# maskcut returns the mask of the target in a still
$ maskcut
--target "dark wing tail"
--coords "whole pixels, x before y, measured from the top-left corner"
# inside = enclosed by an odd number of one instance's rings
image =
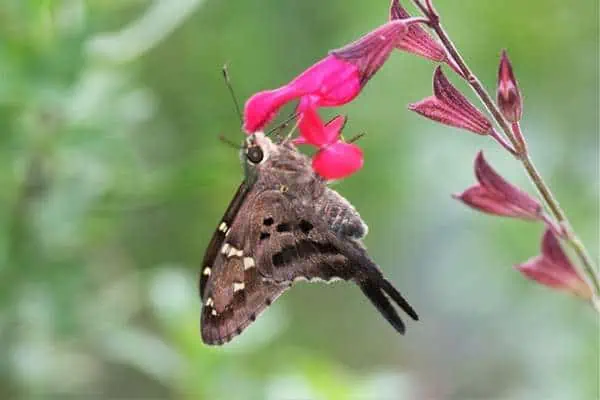
[[[399,333],[404,334],[405,330],[405,326],[389,299],[390,298],[415,321],[419,319],[418,315],[414,310],[402,296],[393,286],[390,282],[385,279],[379,272],[376,277],[370,277],[357,283],[363,292],[386,319]]]

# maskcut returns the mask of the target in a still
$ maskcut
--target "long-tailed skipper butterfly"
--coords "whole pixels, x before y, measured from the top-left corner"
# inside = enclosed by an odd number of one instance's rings
[[[203,260],[199,285],[202,302],[201,331],[203,342],[212,345],[222,345],[238,335],[266,308],[298,280],[331,282],[339,279],[354,282],[392,326],[400,333],[404,333],[405,326],[390,300],[402,309],[414,320],[418,319],[416,312],[384,276],[367,252],[361,240],[367,234],[367,227],[358,213],[346,199],[330,188],[312,169],[310,159],[297,150],[289,139],[276,144],[262,132],[256,132],[245,139],[240,155],[246,175],[210,241]]]

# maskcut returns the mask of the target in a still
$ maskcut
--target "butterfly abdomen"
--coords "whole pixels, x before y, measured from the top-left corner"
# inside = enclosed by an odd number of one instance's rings
[[[343,197],[332,189],[327,188],[320,199],[316,202],[316,210],[318,214],[323,216],[327,222],[331,230],[335,232],[342,237],[347,237],[355,239],[362,239],[368,232],[368,228],[354,207]]]

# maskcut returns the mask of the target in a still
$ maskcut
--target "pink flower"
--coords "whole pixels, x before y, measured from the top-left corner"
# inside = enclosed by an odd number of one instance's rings
[[[476,157],[474,169],[478,184],[469,188],[461,194],[452,196],[478,211],[494,215],[518,218],[528,220],[543,220],[542,206],[528,194],[508,182],[492,169],[485,159],[481,150]]]
[[[482,135],[487,135],[492,133],[493,129],[489,120],[462,95],[448,80],[443,73],[441,67],[437,67],[435,71],[433,81],[434,96],[429,97],[417,103],[409,105],[409,109],[425,117],[443,124],[467,130]]]
[[[341,140],[341,132],[347,119],[341,115],[334,118],[326,124],[323,123],[318,114],[314,105],[308,100],[302,99],[299,106],[301,118],[299,122],[299,128],[301,135],[295,142],[297,144],[309,144],[315,146],[319,149],[313,157],[312,167],[319,175],[328,180],[340,179],[350,175],[359,170],[363,165],[364,160],[362,150],[354,144],[346,143]]]
[[[502,113],[507,120],[512,123],[520,121],[522,114],[522,100],[520,91],[514,75],[511,63],[507,55],[506,50],[503,49],[499,66],[497,92],[497,103]]]
[[[447,62],[447,56],[445,51],[441,45],[436,41],[419,25],[410,25],[407,34],[399,38],[395,44],[397,49],[412,53],[435,62]],[[390,20],[400,20],[410,18],[410,14],[403,8],[398,0],[392,0],[389,11],[390,15]]]
[[[343,128],[346,122],[346,118],[342,116],[338,116],[329,121],[327,124],[323,124],[321,119],[317,112],[316,103],[308,96],[301,99],[297,109],[299,116],[298,128],[300,132],[300,136],[294,142],[297,144],[309,144],[319,148],[332,143],[336,141],[340,135]]]
[[[575,269],[561,248],[558,240],[551,230],[547,229],[544,234],[541,245],[541,255],[533,258],[522,264],[517,265],[516,268],[528,278],[533,280],[545,286],[570,292],[587,300],[592,298],[593,293],[590,287],[581,277]]]
[[[345,104],[357,96],[361,88],[359,71],[356,65],[329,55],[306,70],[288,84],[277,89],[259,92],[252,96],[245,104],[244,117],[244,127],[246,131],[253,132],[262,129],[275,115],[280,108],[288,102],[307,95],[314,96],[316,101],[319,105],[330,106]]]
[[[351,101],[357,96],[368,81],[381,67],[389,56],[399,38],[406,34],[409,25],[422,21],[420,19],[411,19],[391,21],[370,32],[354,42],[340,49],[331,51],[329,55],[306,70],[286,85],[276,89],[264,91],[255,94],[246,102],[244,112],[244,129],[248,132],[254,132],[263,128],[274,117],[277,112],[285,103],[308,95],[316,107],[343,105]]]

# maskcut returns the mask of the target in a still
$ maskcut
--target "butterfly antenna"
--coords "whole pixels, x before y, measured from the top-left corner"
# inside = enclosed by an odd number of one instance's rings
[[[236,110],[238,116],[240,121],[241,125],[243,125],[243,118],[240,106],[231,83],[228,71],[228,67],[227,64],[224,64],[222,70],[223,76],[229,92],[234,103]]]
[[[284,141],[288,141],[294,133],[299,125],[300,119],[298,119],[295,123],[286,137],[285,137]]]
[[[347,143],[353,143],[357,141],[367,134],[364,132],[356,135],[347,141]]]
[[[241,148],[240,146],[229,139],[222,135],[219,135],[219,140],[224,143],[237,150],[240,150]]]
[[[266,133],[266,136],[269,136],[276,132],[281,130],[288,126],[291,121],[298,117],[299,113],[295,112],[294,112],[287,118],[281,123],[270,130]],[[297,127],[297,122],[296,125]]]

